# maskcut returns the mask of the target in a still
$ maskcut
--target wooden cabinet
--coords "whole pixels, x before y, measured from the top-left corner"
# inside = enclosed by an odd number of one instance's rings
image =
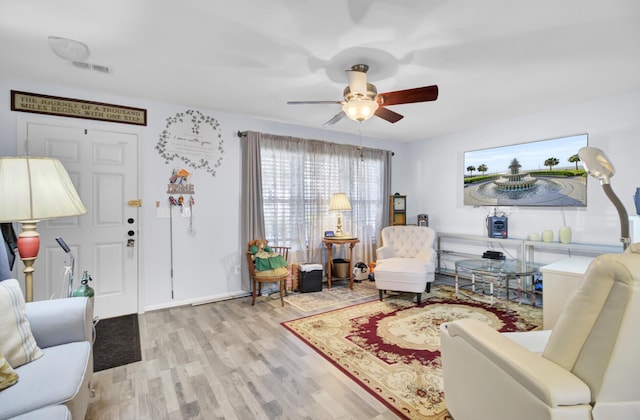
[[[389,196],[389,225],[406,225],[406,195],[401,195],[396,193],[396,194]]]

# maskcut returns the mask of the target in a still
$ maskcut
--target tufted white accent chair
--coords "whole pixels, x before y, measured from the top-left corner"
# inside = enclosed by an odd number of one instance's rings
[[[482,322],[474,319],[463,319],[441,324],[440,329],[444,392],[447,407],[456,420],[483,419],[579,420],[640,419],[640,334],[640,243],[633,243],[623,254],[603,254],[594,259],[577,288],[567,300],[553,330],[500,333]]]
[[[375,283],[379,291],[379,296],[381,301],[386,290],[395,291],[417,293],[417,304],[421,302],[421,295],[425,290],[430,291],[430,286],[435,278],[435,251],[433,247],[436,235],[432,228],[420,226],[389,226],[382,229],[381,234],[383,247],[377,249],[377,258],[375,272]]]

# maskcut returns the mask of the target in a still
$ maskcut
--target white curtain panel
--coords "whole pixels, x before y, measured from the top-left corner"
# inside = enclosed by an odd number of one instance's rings
[[[263,213],[266,238],[274,245],[292,246],[291,262],[322,262],[326,255],[321,241],[326,230],[336,230],[337,213],[329,211],[329,203],[332,195],[337,192],[346,193],[354,210],[342,213],[343,232],[359,238],[360,242],[354,250],[354,260],[368,263],[374,260],[377,239],[385,220],[384,216],[390,184],[390,151],[362,148],[351,145],[337,144],[320,141],[258,133],[260,144],[260,162],[253,162],[261,167]]]

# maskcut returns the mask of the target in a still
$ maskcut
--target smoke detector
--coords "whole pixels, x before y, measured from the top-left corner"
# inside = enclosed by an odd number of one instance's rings
[[[61,58],[70,61],[84,62],[89,58],[90,54],[88,46],[82,42],[66,38],[54,36],[49,36],[48,41],[49,45],[55,54]]]

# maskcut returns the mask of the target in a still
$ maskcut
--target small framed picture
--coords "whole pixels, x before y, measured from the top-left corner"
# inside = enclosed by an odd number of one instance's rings
[[[333,237],[335,236],[334,231],[325,231],[324,234],[325,237]]]

